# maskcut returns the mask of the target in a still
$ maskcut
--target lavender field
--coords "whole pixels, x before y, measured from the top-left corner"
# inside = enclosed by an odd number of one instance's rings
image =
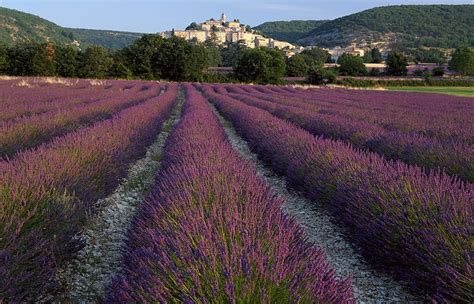
[[[474,303],[473,241],[474,215],[474,99],[435,94],[336,89],[305,89],[293,87],[132,81],[13,78],[0,80],[0,303],[92,302],[121,303]]]

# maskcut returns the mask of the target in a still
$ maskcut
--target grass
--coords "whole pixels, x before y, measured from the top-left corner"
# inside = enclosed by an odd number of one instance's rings
[[[415,87],[386,87],[386,89],[391,90],[401,91],[418,92],[437,93],[453,95],[469,97],[474,97],[474,87],[422,87],[424,86],[417,87],[413,86]]]

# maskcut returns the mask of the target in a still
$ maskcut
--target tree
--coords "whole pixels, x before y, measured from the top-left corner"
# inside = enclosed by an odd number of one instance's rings
[[[307,78],[307,82],[311,84],[318,85],[324,85],[330,83],[334,83],[336,80],[336,75],[333,71],[325,69],[321,67],[311,67],[309,70]]]
[[[8,61],[8,47],[5,45],[0,43],[0,75],[3,74],[7,73]]]
[[[372,52],[365,52],[364,56],[362,58],[364,63],[372,63],[373,59],[371,53]]]
[[[75,48],[71,46],[60,47],[60,46],[56,48],[54,59],[56,67],[56,75],[63,77],[77,77],[79,51]]]
[[[382,61],[382,56],[378,48],[372,48],[370,52],[370,56],[372,60],[371,59],[371,63],[381,63]]]
[[[299,54],[297,54],[287,59],[287,65],[286,72],[287,76],[294,77],[306,76],[309,68],[303,56]]]
[[[116,60],[114,60],[109,70],[109,76],[114,78],[121,79],[131,79],[133,76],[132,72],[126,66],[123,62]]]
[[[202,45],[194,45],[182,38],[176,37],[172,37],[172,38],[164,40],[162,45],[154,53],[151,60],[152,64],[152,69],[154,74],[160,74],[161,78],[176,81],[199,81],[203,79],[204,70],[209,67],[208,54],[206,48]]]
[[[436,49],[430,49],[422,48],[424,49],[420,49],[410,50],[410,55],[415,63],[436,63],[440,65],[446,63],[446,58],[445,53],[441,51]]]
[[[362,76],[367,75],[367,70],[366,66],[365,66],[362,58],[358,56],[353,56],[345,54],[343,54],[338,60],[339,65],[340,65],[339,69],[339,73],[342,75],[349,76]]]
[[[444,74],[445,72],[443,67],[440,66],[438,67],[433,68],[432,73],[432,75],[436,77],[440,77],[444,76]]]
[[[210,36],[205,42],[205,46],[210,47],[218,47],[219,43],[219,40],[217,36],[216,32],[212,31],[214,32],[211,32]]]
[[[243,48],[240,44],[236,43],[227,43],[223,48],[222,46],[220,50],[222,61],[221,65],[226,67],[230,67],[234,66],[240,53],[240,52]]]
[[[88,46],[85,51],[81,54],[80,58],[79,69],[79,76],[86,78],[106,78],[111,67],[113,62],[108,50],[106,48],[96,45]]]
[[[320,66],[327,62],[330,62],[331,58],[330,54],[326,51],[321,48],[317,47],[308,50],[304,50],[303,52],[299,53],[304,57],[306,62],[308,66]]]
[[[474,49],[467,47],[460,47],[453,53],[452,58],[449,65],[449,69],[458,72],[463,75],[470,76],[474,75]]]
[[[387,67],[386,68],[386,72],[388,75],[399,76],[406,76],[408,71],[407,69],[407,65],[408,65],[407,59],[403,53],[395,51],[393,51],[388,54],[386,62]]]
[[[246,49],[241,52],[234,67],[234,73],[239,80],[244,82],[267,83],[279,83],[285,71],[285,61],[283,53],[279,50],[266,48],[257,48],[253,49]]]
[[[421,69],[418,68],[413,71],[413,76],[420,77],[422,77],[424,73],[425,72]]]
[[[165,39],[158,35],[147,34],[138,39],[130,46],[121,51],[125,59],[125,64],[132,72],[135,76],[141,79],[160,79],[161,75],[161,69],[156,69],[156,63],[155,65],[155,69],[152,68],[152,58],[158,50],[162,49],[162,48],[165,43]]]
[[[54,55],[55,49],[54,45],[46,43],[45,44],[41,44],[34,42],[28,42],[19,44],[9,49],[7,57],[8,57],[7,73],[11,75],[24,76],[51,76],[55,75]]]
[[[219,48],[214,46],[206,46],[206,50],[208,57],[208,65],[212,67],[216,67],[221,65],[222,63],[222,61],[221,52]]]
[[[185,30],[201,30],[201,26],[195,22],[193,22],[188,26],[187,26]]]
[[[372,68],[369,73],[369,76],[375,77],[380,76],[380,72],[379,69],[375,68]]]

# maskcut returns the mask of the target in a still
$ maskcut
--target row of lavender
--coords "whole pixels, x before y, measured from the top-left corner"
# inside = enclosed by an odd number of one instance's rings
[[[258,97],[253,94],[234,93],[229,95],[247,104],[261,108],[280,118],[288,120],[307,130],[313,134],[347,141],[359,148],[373,151],[390,159],[399,160],[431,170],[436,170],[440,168],[451,175],[455,175],[466,181],[474,182],[474,145],[453,141],[443,141],[435,137],[430,137],[415,133],[408,133],[397,130],[388,130],[376,124],[347,117],[329,114],[322,114],[303,103],[287,100],[283,101],[269,94]],[[231,92],[240,92],[238,88],[228,86],[227,90]],[[215,85],[215,89],[222,92],[223,88]]]
[[[425,174],[420,169],[397,162],[386,161],[376,154],[362,152],[343,142],[316,137],[292,124],[278,118],[263,110],[245,104],[228,96],[216,93],[208,86],[201,86],[205,94],[225,117],[231,120],[239,133],[246,139],[261,158],[270,164],[275,171],[286,176],[291,185],[307,194],[309,198],[324,204],[352,231],[351,237],[360,245],[367,259],[395,273],[397,277],[407,280],[421,292],[441,302],[451,301],[470,303],[474,302],[474,283],[472,259],[473,245],[472,240],[474,188],[443,174]]]
[[[56,137],[67,133],[100,120],[112,117],[112,115],[126,108],[137,104],[160,94],[161,88],[161,84],[150,84],[143,88],[139,87],[135,89],[117,92],[111,91],[103,98],[97,99],[97,90],[87,90],[82,93],[81,99],[83,102],[77,105],[71,105],[71,103],[64,102],[62,107],[42,113],[26,116],[12,120],[0,121],[0,159],[13,156],[14,154],[29,148],[33,148]],[[53,99],[52,103],[56,103]]]
[[[253,167],[239,157],[227,140],[223,129],[204,98],[189,85],[185,85],[186,101],[181,120],[167,141],[161,169],[156,178],[156,184],[152,194],[142,206],[132,226],[128,243],[123,275],[116,278],[107,299],[108,303],[237,303],[295,303],[300,302],[349,303],[352,299],[350,281],[336,279],[334,273],[324,260],[323,252],[304,241],[301,231],[294,222],[283,215],[280,209],[281,202],[262,179],[257,177]]]
[[[471,119],[474,114],[474,108],[472,104],[472,98],[442,95],[438,94],[394,92],[362,90],[332,89],[303,90],[299,89],[255,86],[240,86],[244,91],[256,94],[270,95],[275,99],[282,101],[287,100],[313,106],[314,110],[320,113],[336,115],[373,123],[390,130],[414,133],[435,138],[441,140],[453,141],[474,144],[474,126]]]
[[[0,81],[0,104],[2,107],[0,114],[0,121],[14,119],[22,116],[26,116],[43,113],[51,110],[79,104],[89,92],[93,91],[98,98],[102,98],[140,85],[139,83],[127,81],[108,81],[107,84],[93,85],[89,82],[81,80],[73,85],[41,83],[38,87],[23,86],[17,86],[22,81],[17,78],[14,82],[10,81]]]
[[[98,210],[94,203],[114,190],[126,173],[128,165],[144,154],[147,146],[156,138],[163,122],[169,115],[177,98],[177,84],[170,84],[164,94],[124,110],[109,119],[54,139],[52,142],[18,154],[13,160],[0,162],[0,299],[6,302],[29,302],[45,292],[50,292],[59,288],[54,280],[56,271],[81,247],[75,236],[82,228],[87,214],[93,213]]]

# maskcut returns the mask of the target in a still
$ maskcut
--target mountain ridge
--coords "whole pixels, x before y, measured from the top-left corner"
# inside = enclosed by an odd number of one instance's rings
[[[453,48],[463,45],[474,46],[474,17],[474,5],[469,4],[461,5],[405,5],[385,6],[373,8],[332,20],[298,20],[265,22],[253,28],[269,37],[302,45],[316,45],[324,47],[347,46],[354,43],[360,46],[387,46],[392,43],[396,43],[409,47],[430,47]],[[20,42],[32,41],[43,42],[49,41],[60,44],[69,44],[78,46],[82,48],[92,44],[97,44],[112,49],[119,49],[129,45],[144,34],[123,31],[67,28],[35,15],[11,9],[0,7],[0,43],[11,45]]]
[[[398,43],[411,47],[420,47],[418,46],[453,48],[462,45],[474,46],[474,17],[474,5],[470,4],[462,5],[401,5],[377,7],[321,23],[306,33],[302,32],[298,34],[302,37],[291,42],[304,45],[317,45],[325,47],[344,46],[354,43],[360,45],[378,42],[391,43]],[[278,33],[279,37],[289,30],[284,28],[278,32],[279,21],[275,21],[271,31],[267,29],[269,24],[265,23],[255,27],[265,34],[270,36]],[[299,22],[314,22],[318,20],[311,20]]]
[[[82,29],[62,27],[48,20],[38,16],[20,11],[3,7],[0,7],[0,42],[9,45],[22,42],[35,41],[40,43],[49,41],[54,43],[76,45],[83,47],[93,44],[97,44],[112,49],[119,49],[131,44],[135,40],[141,37],[144,34],[132,32],[109,30]]]
[[[287,41],[293,43],[302,38],[310,31],[326,22],[331,20],[292,20],[288,21],[273,21],[265,22],[252,28],[259,31],[275,39]]]

